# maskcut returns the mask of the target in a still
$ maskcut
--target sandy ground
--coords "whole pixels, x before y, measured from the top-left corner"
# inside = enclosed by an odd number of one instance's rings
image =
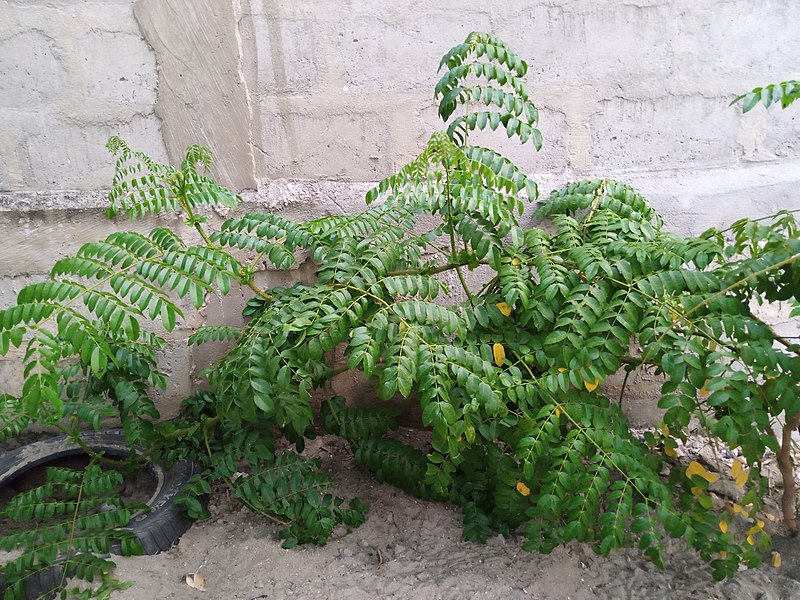
[[[356,466],[345,444],[333,439],[321,440],[316,453],[336,479],[336,492],[348,498],[357,495],[371,506],[366,523],[356,531],[332,540],[325,547],[305,546],[283,551],[277,538],[278,527],[242,509],[218,495],[212,498],[212,518],[191,528],[170,552],[148,557],[117,558],[117,578],[135,583],[130,589],[114,594],[113,600],[159,600],[163,599],[246,600],[297,598],[359,600],[383,598],[424,600],[429,599],[563,599],[578,600],[600,598],[657,599],[800,599],[800,539],[775,538],[775,548],[782,553],[783,565],[743,571],[730,580],[715,583],[708,569],[695,553],[684,550],[679,542],[671,543],[669,565],[662,573],[633,550],[620,551],[608,558],[599,557],[587,546],[572,543],[547,555],[530,554],[521,549],[522,539],[497,536],[484,545],[461,541],[461,512],[453,506],[417,500],[388,485],[380,484]],[[203,575],[206,591],[191,589],[182,579],[187,572]]]

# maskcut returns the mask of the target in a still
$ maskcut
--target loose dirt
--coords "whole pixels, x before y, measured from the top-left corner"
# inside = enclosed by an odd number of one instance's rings
[[[485,545],[461,541],[461,510],[446,504],[421,501],[376,480],[356,465],[347,446],[336,438],[323,437],[310,444],[306,452],[318,456],[334,477],[337,493],[346,497],[358,496],[371,506],[366,523],[352,533],[341,535],[323,547],[309,546],[281,550],[277,526],[240,508],[220,493],[211,499],[212,519],[195,524],[171,551],[154,556],[117,558],[116,578],[134,582],[130,589],[114,594],[113,600],[201,599],[206,600],[277,600],[291,598],[362,600],[383,598],[400,599],[553,599],[586,600],[598,598],[643,599],[757,599],[770,600],[800,598],[800,539],[774,538],[775,549],[782,553],[782,566],[745,570],[725,582],[715,582],[707,565],[693,552],[685,550],[679,541],[670,542],[668,569],[660,571],[633,550],[623,550],[606,559],[595,554],[588,545],[572,544],[557,548],[550,556],[523,552],[521,537],[494,537]],[[205,592],[190,588],[183,579],[188,572],[203,576]]]

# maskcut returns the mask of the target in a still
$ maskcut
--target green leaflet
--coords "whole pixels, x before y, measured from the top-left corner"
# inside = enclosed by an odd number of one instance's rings
[[[208,177],[197,172],[197,164],[209,170],[211,163],[210,149],[195,145],[188,147],[180,169],[156,162],[143,153],[133,150],[122,140],[116,136],[109,139],[107,149],[117,158],[112,188],[108,195],[109,205],[107,212],[111,217],[123,211],[132,219],[160,213],[173,211],[183,208],[193,209],[205,206],[220,206],[235,208],[239,200],[237,196]]]
[[[736,97],[730,104],[742,103],[742,112],[747,113],[761,102],[767,109],[773,104],[779,103],[784,110],[800,97],[800,82],[794,80],[790,80],[775,84],[769,84],[763,87],[757,87],[747,93]]]

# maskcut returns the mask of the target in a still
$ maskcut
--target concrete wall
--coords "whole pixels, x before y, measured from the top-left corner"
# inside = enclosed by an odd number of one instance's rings
[[[423,1],[311,0],[296,2],[253,0],[0,0],[0,241],[0,307],[9,305],[20,287],[43,276],[56,259],[126,223],[110,224],[102,218],[103,192],[111,178],[112,164],[102,146],[113,133],[160,159],[180,160],[185,145],[197,142],[211,146],[217,158],[214,174],[253,204],[298,219],[357,210],[370,183],[390,173],[414,156],[438,125],[432,93],[439,57],[473,30],[491,30],[510,43],[531,66],[527,79],[540,112],[545,144],[541,152],[506,144],[501,149],[539,179],[545,192],[566,181],[596,175],[616,177],[636,185],[660,209],[671,229],[689,235],[746,215],[760,216],[782,208],[800,208],[800,111],[756,110],[745,116],[728,104],[734,95],[762,83],[798,77],[800,3],[768,0],[701,2],[694,0],[523,0],[515,4],[493,0],[474,7],[458,0]],[[190,353],[183,343],[198,315],[172,337],[170,352],[171,388],[167,396],[177,399],[190,386],[196,365],[209,357]],[[235,317],[238,299],[206,310],[214,321]],[[798,335],[797,324],[778,319],[783,334]],[[14,366],[0,362],[0,379],[13,379]]]

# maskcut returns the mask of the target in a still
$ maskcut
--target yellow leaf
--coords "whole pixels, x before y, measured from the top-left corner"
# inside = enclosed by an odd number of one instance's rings
[[[686,469],[685,474],[687,478],[691,479],[692,476],[697,475],[703,478],[709,483],[713,483],[717,481],[719,477],[717,474],[707,471],[701,464],[696,461],[692,461]]]
[[[555,409],[555,413],[558,418],[563,411],[563,407],[562,409],[561,405],[557,405]]]
[[[703,494],[703,492],[702,488],[695,486],[691,488],[691,491],[694,496],[699,496]]]
[[[562,367],[561,367],[557,369],[559,373],[566,372],[567,370],[566,368]]]
[[[748,530],[749,535],[750,534],[754,534],[759,532],[763,529],[765,525],[764,521],[760,519],[756,519],[756,521],[755,525]]]
[[[738,513],[743,515],[747,514],[746,510],[736,503],[732,503],[732,507],[734,514]]]
[[[512,310],[512,308],[508,306],[509,305],[505,302],[501,302],[496,304],[497,307],[502,314],[507,317],[511,314]]]
[[[595,390],[599,385],[601,380],[597,379],[592,383],[588,382],[589,381],[584,381],[584,385],[589,392],[591,392]]]
[[[677,453],[675,449],[670,447],[665,447],[664,450],[664,454],[669,457],[671,458],[675,458],[677,457]]]
[[[748,534],[746,540],[751,546],[754,546],[755,544],[755,539],[752,534]]]
[[[772,554],[772,558],[771,562],[773,567],[778,568],[781,566],[782,562],[781,556],[779,552],[773,552]]]
[[[476,434],[475,429],[472,425],[468,425],[465,430],[465,434],[466,438],[469,443],[473,443],[475,440]]]
[[[765,512],[764,515],[766,518],[772,522],[777,523],[781,521],[781,519],[775,515],[767,512]]]
[[[736,486],[740,488],[744,486],[744,485],[748,479],[748,474],[741,463],[738,459],[733,461],[731,472],[735,482]]]
[[[669,437],[670,433],[670,429],[669,429],[668,425],[664,424],[661,426],[661,430],[663,434],[665,437]]]
[[[513,258],[511,262],[512,266],[518,266],[521,264],[521,260],[519,258],[515,257],[516,258]]]
[[[709,392],[706,387],[709,382],[709,381],[707,378],[698,392],[701,397],[705,397],[709,395]]]
[[[531,491],[529,487],[524,483],[520,481],[516,483],[516,488],[519,493],[524,496],[529,496]]]
[[[726,533],[728,530],[728,524],[726,521],[722,520],[719,523],[719,527],[722,532],[722,533]]]
[[[677,322],[680,318],[680,314],[675,310],[671,308],[670,307],[669,312],[671,317],[673,321],[673,322]]]
[[[719,555],[721,558],[725,558],[727,556],[727,552],[723,550],[724,551],[719,551]]]
[[[504,362],[505,357],[505,353],[504,346],[498,342],[493,345],[493,353],[495,364],[498,366],[502,366]]]

